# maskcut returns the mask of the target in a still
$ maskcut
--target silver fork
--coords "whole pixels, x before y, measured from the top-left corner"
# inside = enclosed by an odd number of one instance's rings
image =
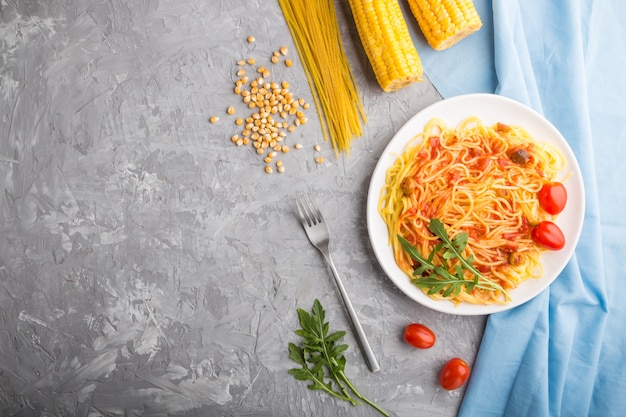
[[[348,313],[352,326],[357,336],[357,340],[370,371],[375,372],[381,370],[375,356],[350,300],[333,261],[329,250],[330,232],[328,227],[324,220],[318,207],[308,195],[300,198],[296,199],[296,203],[298,214],[304,229],[310,241],[323,255],[331,271],[341,295],[343,301]]]

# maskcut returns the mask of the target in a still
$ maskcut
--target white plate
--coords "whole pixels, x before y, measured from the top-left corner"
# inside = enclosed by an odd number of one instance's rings
[[[369,189],[367,203],[367,225],[372,246],[378,260],[384,271],[397,287],[409,297],[423,305],[437,311],[459,315],[481,315],[504,311],[525,303],[540,293],[556,279],[568,262],[573,253],[581,232],[585,208],[583,181],[579,166],[573,153],[566,140],[552,124],[537,112],[513,100],[500,96],[489,94],[469,94],[446,99],[429,106],[411,118],[394,136],[384,151],[374,170]],[[378,213],[378,204],[381,190],[385,183],[386,172],[404,150],[406,145],[416,134],[420,133],[427,122],[434,117],[442,118],[450,126],[455,126],[461,121],[470,116],[478,116],[485,124],[490,125],[500,122],[511,125],[523,126],[536,140],[552,144],[559,148],[565,157],[567,165],[561,175],[572,174],[564,181],[568,194],[568,201],[565,209],[558,217],[556,221],[565,234],[566,244],[562,250],[544,252],[541,259],[544,267],[544,275],[540,278],[527,280],[510,292],[512,299],[508,304],[478,305],[463,303],[457,306],[446,300],[437,301],[429,297],[413,284],[408,276],[397,266],[392,249],[388,242],[388,233],[386,224]]]

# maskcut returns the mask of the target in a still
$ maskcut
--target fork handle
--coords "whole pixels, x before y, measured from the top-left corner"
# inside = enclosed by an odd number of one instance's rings
[[[346,290],[330,255],[325,253],[324,256],[335,280],[336,284],[339,289],[342,299],[346,308],[353,328],[357,336],[357,340],[366,361],[368,367],[371,372],[376,372],[380,370],[380,367],[360,322],[349,298]]]

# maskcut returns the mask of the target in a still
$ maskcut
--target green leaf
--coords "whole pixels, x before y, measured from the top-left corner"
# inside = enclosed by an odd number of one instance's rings
[[[339,344],[339,340],[347,333],[343,331],[330,332],[330,324],[325,321],[325,311],[317,298],[314,302],[311,314],[301,309],[297,309],[298,317],[301,328],[294,333],[302,338],[300,346],[289,342],[289,357],[302,367],[287,370],[297,380],[310,382],[306,387],[311,390],[323,391],[337,398],[348,402],[353,405],[363,404],[351,396],[350,391],[361,400],[375,409],[383,415],[389,417],[388,413],[360,394],[344,373],[346,360],[343,354],[348,348],[348,344]]]
[[[320,382],[316,380],[312,382],[314,383],[308,385],[307,387],[311,390],[324,390],[328,391],[333,390],[325,384],[320,383]]]
[[[310,314],[304,310],[300,309],[298,309],[298,316],[300,325],[302,329],[302,331],[306,332],[308,334],[312,333],[314,327],[312,324],[312,322]]]
[[[288,373],[292,375],[298,380],[304,381],[312,379],[311,378],[310,373],[304,370],[305,369],[299,369],[296,368],[288,370]]]
[[[411,258],[419,263],[414,269],[412,282],[427,291],[429,295],[439,294],[445,298],[455,295],[459,295],[463,288],[469,293],[476,287],[493,291],[500,291],[507,299],[511,299],[510,295],[498,284],[485,278],[474,266],[474,255],[465,258],[462,253],[469,242],[469,235],[465,233],[459,233],[452,240],[446,230],[444,224],[438,219],[434,218],[430,220],[428,229],[442,241],[435,245],[430,254],[426,257],[422,254],[402,236],[398,234],[398,239],[402,248]],[[434,265],[435,255],[443,250],[442,257],[442,265]],[[457,260],[458,264],[454,265],[454,274],[449,271],[450,260]],[[472,272],[474,280],[466,280],[465,271]]]
[[[326,337],[329,331],[329,323],[323,323],[322,328],[321,335],[324,339]]]
[[[330,352],[330,355],[333,357],[337,357],[342,354],[342,353],[348,349],[348,345],[344,344],[343,344],[335,346]]]
[[[346,331],[337,331],[339,332],[335,332],[330,335],[327,336],[326,339],[327,342],[334,342],[340,339],[344,336],[346,335]]]
[[[289,343],[290,358],[299,364],[306,366],[306,361],[305,361],[303,349],[299,348],[299,347],[292,343]]]

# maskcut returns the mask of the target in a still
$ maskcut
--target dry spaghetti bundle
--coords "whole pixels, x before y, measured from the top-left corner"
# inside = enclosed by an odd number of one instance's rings
[[[325,0],[307,2],[300,0],[279,0],[279,2],[305,70],[306,74],[320,118],[324,139],[330,140],[336,153],[349,153],[353,139],[362,135],[362,126],[367,120],[361,99],[341,41],[333,0]]]

